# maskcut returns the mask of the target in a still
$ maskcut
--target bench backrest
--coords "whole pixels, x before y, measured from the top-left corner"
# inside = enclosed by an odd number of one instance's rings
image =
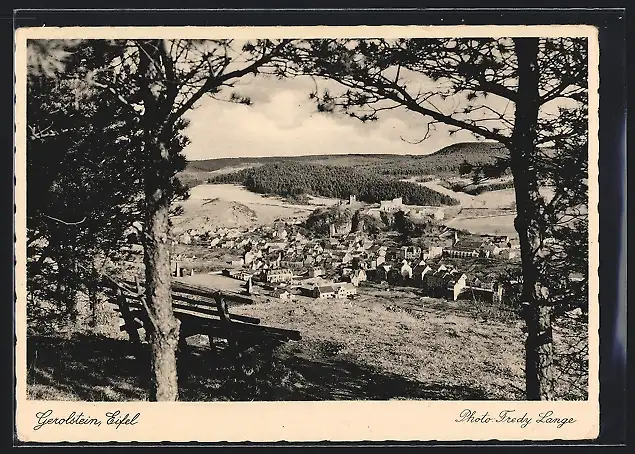
[[[272,327],[260,326],[260,319],[253,317],[235,314],[230,314],[228,303],[247,304],[254,303],[253,299],[246,296],[227,292],[216,291],[208,288],[177,281],[172,281],[172,303],[174,315],[183,321],[209,327],[210,329],[231,327],[232,331],[249,335],[264,335],[278,338],[299,340],[301,337],[298,331]],[[145,290],[142,283],[138,281],[116,281],[108,278],[105,286],[111,293],[114,298],[113,303],[117,304],[125,324],[121,329],[130,331],[130,324],[133,330],[142,327],[145,322]]]

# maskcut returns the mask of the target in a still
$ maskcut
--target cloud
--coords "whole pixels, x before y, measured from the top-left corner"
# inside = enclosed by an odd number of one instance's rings
[[[463,132],[450,137],[446,126],[440,125],[431,137],[419,145],[408,144],[402,138],[411,141],[421,140],[426,130],[426,122],[421,116],[401,108],[381,113],[378,121],[365,123],[341,114],[319,113],[308,95],[316,86],[308,77],[289,80],[261,79],[248,80],[235,87],[235,91],[252,99],[253,105],[249,106],[225,102],[207,98],[188,114],[190,125],[185,132],[192,142],[184,151],[187,159],[192,160],[228,157],[283,156],[326,154],[390,153],[395,154],[426,154],[458,141],[476,140],[468,133]],[[320,89],[326,85],[320,82]]]

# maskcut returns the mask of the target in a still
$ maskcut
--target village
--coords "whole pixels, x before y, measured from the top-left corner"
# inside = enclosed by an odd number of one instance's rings
[[[304,228],[300,220],[280,221],[271,225],[248,228],[217,228],[207,231],[189,229],[175,239],[182,252],[195,247],[226,252],[230,260],[206,263],[205,271],[193,264],[197,257],[186,253],[174,254],[172,264],[172,274],[178,277],[191,276],[201,272],[216,276],[212,284],[223,288],[220,278],[239,280],[242,293],[284,300],[294,299],[301,296],[319,299],[344,298],[354,299],[365,287],[413,287],[423,296],[456,301],[460,299],[481,300],[498,303],[504,299],[504,286],[497,273],[487,272],[495,262],[499,268],[517,261],[520,252],[517,240],[508,236],[476,235],[451,229],[442,224],[443,212],[436,207],[412,207],[403,204],[401,199],[394,199],[366,209],[369,213],[403,211],[415,216],[427,215],[431,222],[431,232],[421,237],[410,238],[406,243],[392,231],[375,235],[353,230],[350,222],[330,225],[329,235],[318,235]],[[357,203],[353,196],[342,204]],[[467,271],[467,263],[477,264]]]

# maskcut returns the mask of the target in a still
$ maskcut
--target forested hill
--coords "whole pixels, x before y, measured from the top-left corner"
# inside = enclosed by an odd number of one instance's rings
[[[451,145],[431,154],[423,155],[365,154],[243,158],[226,158],[189,162],[183,177],[196,184],[203,182],[214,183],[240,183],[253,192],[295,197],[305,195],[344,198],[355,194],[359,200],[371,203],[403,196],[404,203],[418,205],[450,205],[459,203],[452,198],[415,183],[399,181],[408,177],[429,175],[444,176],[457,175],[466,163],[475,166],[490,164],[507,155],[507,151],[501,144],[488,142],[466,142]]]
[[[458,203],[455,199],[415,183],[400,181],[395,178],[361,170],[357,168],[316,164],[309,164],[290,161],[266,164],[216,176],[209,179],[209,183],[240,183],[253,192],[294,197],[307,194],[311,195],[344,199],[354,194],[359,200],[372,203],[403,196],[403,203],[414,205],[453,205]]]
[[[440,175],[457,174],[462,164],[468,163],[475,166],[494,162],[497,158],[507,156],[507,150],[501,144],[490,142],[466,142],[455,144],[445,147],[434,153],[423,155],[365,154],[331,155],[322,155],[281,157],[227,158],[193,161],[188,162],[187,170],[191,172],[210,172],[229,167],[247,166],[253,164],[287,163],[291,162],[309,164],[321,164],[329,166],[350,167],[381,175],[402,176],[402,177],[433,174]]]

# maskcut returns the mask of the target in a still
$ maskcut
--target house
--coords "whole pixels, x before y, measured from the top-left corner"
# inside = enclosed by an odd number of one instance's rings
[[[240,230],[236,229],[230,229],[227,233],[227,237],[230,238],[237,238],[242,235],[241,234]]]
[[[491,235],[483,234],[485,235],[481,235],[488,243],[490,242],[496,245],[501,248],[509,247],[508,246],[508,244],[510,240],[510,237],[506,235]]]
[[[423,259],[426,260],[432,259],[441,256],[442,254],[443,247],[440,247],[437,246],[433,247],[429,247],[428,251],[423,253],[422,256]]]
[[[461,258],[472,257],[489,256],[489,254],[482,249],[482,243],[477,241],[469,240],[462,240],[456,241],[453,246],[443,249],[443,255],[450,257],[457,257]]]
[[[489,241],[482,245],[482,249],[488,253],[489,253],[489,256],[498,256],[502,250],[501,246],[500,248],[495,242]]]
[[[345,235],[351,232],[352,227],[352,223],[353,222],[349,221],[341,224],[337,224],[333,223],[329,225],[329,232],[331,237],[336,237]]]
[[[424,275],[422,282],[422,288],[426,291],[429,296],[436,297],[442,297],[446,295],[446,283],[444,277],[446,272],[437,270],[439,271],[433,273],[429,272]]]
[[[315,262],[315,257],[311,255],[308,255],[304,258],[303,265],[306,267],[312,266]]]
[[[414,267],[412,271],[412,278],[419,287],[423,282],[424,277],[427,273],[432,271],[432,268],[430,266],[423,264],[424,265],[420,264]]]
[[[280,265],[281,267],[286,268],[296,269],[300,269],[304,267],[304,258],[296,254],[292,254],[285,257],[281,260]]]
[[[452,278],[449,282],[448,289],[453,295],[453,300],[456,301],[461,293],[467,286],[467,278],[466,274],[461,274],[456,280],[453,275]]]
[[[361,254],[353,257],[351,264],[354,269],[368,269],[368,262],[365,257]]]
[[[349,275],[342,278],[342,282],[350,283],[351,284],[356,287],[359,286],[359,279],[353,275]]]
[[[262,259],[257,259],[253,261],[250,266],[250,269],[255,270],[257,270],[262,268],[266,265],[265,264]]]
[[[317,254],[321,254],[324,252],[324,248],[323,246],[319,244],[316,244],[311,247],[311,249],[312,251]]]
[[[253,251],[249,250],[245,252],[243,256],[243,262],[245,265],[249,265],[253,262],[256,257],[256,255]]]
[[[341,284],[337,285],[336,297],[339,298],[346,298],[350,296],[358,294],[357,293],[357,289],[353,284],[349,283],[345,283]]]
[[[491,281],[485,282],[475,277],[470,283],[470,280],[467,281],[467,285],[464,290],[460,294],[460,298],[465,299],[483,301],[490,301],[494,303],[498,303],[502,302],[504,290],[504,286],[498,282]]]
[[[411,279],[413,274],[413,270],[406,260],[403,260],[402,264],[400,268],[400,273],[402,277],[403,280],[409,280]]]
[[[515,258],[520,257],[520,249],[506,248],[502,249],[499,253],[499,257],[502,259],[506,260],[510,260]]]
[[[398,197],[391,200],[380,201],[380,211],[392,213],[403,209],[403,202],[402,197]]]
[[[253,276],[249,273],[247,273],[242,270],[238,269],[224,269],[222,272],[223,276],[224,275],[238,280],[247,281]]]
[[[292,300],[293,298],[293,294],[286,289],[280,288],[275,288],[271,295],[276,298],[278,298],[282,300]]]
[[[288,246],[289,245],[285,242],[266,242],[263,249],[267,250],[268,252],[272,252],[280,250],[285,250]]]
[[[380,265],[375,269],[373,273],[371,273],[369,277],[371,277],[372,276],[374,281],[379,282],[388,281],[388,274],[392,266],[388,265]]]
[[[324,286],[315,286],[313,293],[313,297],[321,299],[334,298],[337,292],[337,290],[331,285],[326,285]]]
[[[371,260],[370,267],[371,268],[376,268],[385,263],[385,256],[379,256],[375,259]]]
[[[269,266],[271,268],[277,268],[281,266],[282,253],[278,252],[274,252],[276,253],[272,253],[268,254],[266,262]]]
[[[308,271],[308,276],[311,278],[319,277],[319,276],[323,275],[325,271],[323,268],[319,267],[310,267]]]
[[[356,269],[358,270],[353,270],[349,273],[345,275],[343,280],[346,282],[349,282],[355,286],[358,286],[362,282],[366,281],[368,277],[366,271],[363,269]]]
[[[417,259],[421,257],[421,253],[422,251],[420,247],[416,246],[403,246],[399,252],[398,257],[403,259],[410,260]]]
[[[237,260],[231,260],[231,262],[230,262],[232,267],[239,267],[244,265],[244,259],[241,258]]]
[[[293,274],[290,269],[282,268],[273,269],[267,270],[265,274],[265,278],[266,282],[271,283],[287,282],[293,279]]]

